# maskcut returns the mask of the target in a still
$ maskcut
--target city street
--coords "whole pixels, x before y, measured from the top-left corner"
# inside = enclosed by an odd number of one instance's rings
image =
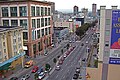
[[[89,46],[91,38],[92,31],[91,33],[89,29],[88,33],[89,32],[90,34],[85,35],[80,41],[77,41],[73,43],[70,43],[72,46],[76,46],[75,48],[65,60],[61,66],[61,70],[59,71],[54,70],[48,77],[47,75],[47,80],[71,80],[75,72],[75,70],[76,66],[80,63],[78,63],[80,59],[81,58],[86,54],[86,50],[87,46]],[[55,57],[58,61],[58,58],[57,57],[62,55],[61,50],[62,48],[64,53],[65,52],[68,50],[65,48],[64,48],[67,44],[68,43],[69,43],[69,40],[65,40],[63,41],[57,46],[51,50],[47,56],[41,59],[37,58],[36,60],[36,64],[34,64],[40,67],[38,68],[44,67],[45,64],[48,63],[50,64],[52,69],[54,69],[55,63],[54,64],[53,60]],[[30,76],[29,80],[34,80],[34,73],[31,73],[31,71],[33,67],[31,67],[27,69],[24,68],[20,71],[19,71],[8,78],[15,76],[19,78],[20,79],[21,79],[23,75],[28,74],[30,74]],[[74,38],[75,35],[72,35],[71,38]],[[81,46],[81,43],[84,43],[84,46]],[[86,41],[89,41],[88,45],[87,43],[86,45]],[[85,76],[85,72],[83,72],[84,74]],[[5,80],[7,80],[6,78]]]
[[[77,47],[71,52],[71,53],[65,60],[61,66],[61,70],[60,71],[56,71],[56,70],[49,76],[47,80],[72,80],[72,78],[75,72],[75,68],[76,68],[78,64],[79,66],[79,60],[82,59],[83,55],[85,57],[84,55],[86,54],[86,50],[87,46],[89,46],[91,44],[91,39],[93,38],[90,38],[91,34],[91,31],[90,34],[86,35],[80,42],[76,42],[72,44]],[[87,44],[89,45],[85,44],[83,45],[85,46],[81,46],[81,43],[86,43],[84,42],[89,41],[90,43]],[[84,71],[82,74],[84,77],[86,75],[85,70]],[[84,78],[81,80],[86,80]]]

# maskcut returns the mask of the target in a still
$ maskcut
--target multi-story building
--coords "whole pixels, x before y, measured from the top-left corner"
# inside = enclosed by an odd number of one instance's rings
[[[73,8],[73,11],[74,15],[77,15],[79,10],[79,7],[75,5]]]
[[[55,27],[63,27],[64,29],[64,27],[69,29],[69,32],[73,32],[74,30],[73,21],[64,21],[62,22],[55,22]]]
[[[88,73],[90,73],[91,78],[87,79],[88,80],[94,80],[92,79],[97,80],[119,80],[120,78],[120,74],[119,76],[120,72],[120,40],[119,42],[120,38],[120,9],[117,9],[117,6],[112,6],[112,9],[106,9],[106,6],[101,6],[100,9],[100,36],[99,45],[98,56],[99,54],[98,68],[96,69],[89,69]]]
[[[97,11],[96,13],[97,9],[97,4],[92,4],[92,16],[94,19],[97,15]]]
[[[15,26],[17,27],[7,26],[8,27],[4,26],[0,26],[0,72],[4,70],[8,70],[10,67],[13,68],[20,66],[23,67],[23,63],[25,52],[23,50],[23,28],[21,27],[19,27]]]
[[[36,55],[43,54],[47,49],[47,47],[51,45],[52,34],[51,33],[52,27],[51,10],[51,3],[49,2],[34,0],[16,0],[18,1],[14,0],[15,1],[11,0],[9,0],[11,1],[7,0],[9,1],[0,1],[0,22],[4,27],[4,25],[9,26],[20,26],[24,27],[23,36],[23,38],[24,46],[27,47],[26,54],[32,57],[36,57]]]

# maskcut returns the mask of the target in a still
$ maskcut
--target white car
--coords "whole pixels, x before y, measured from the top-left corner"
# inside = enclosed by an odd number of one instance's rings
[[[57,70],[61,70],[59,69],[61,68],[58,64],[55,69]]]
[[[86,44],[88,44],[88,41],[86,41]]]
[[[28,74],[24,75],[21,79],[22,80],[28,80],[26,79],[30,78],[30,74]]]
[[[38,77],[40,80],[44,78],[45,77],[45,73],[43,72],[41,72]]]

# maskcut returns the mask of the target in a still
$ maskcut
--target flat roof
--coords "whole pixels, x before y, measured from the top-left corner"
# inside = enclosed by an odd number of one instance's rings
[[[0,4],[1,3],[5,2],[3,3],[13,2],[30,2],[28,1],[34,2],[38,2],[48,4],[50,4],[50,6],[52,2],[45,1],[35,0],[0,0]]]
[[[0,26],[0,32],[3,32],[9,30],[19,29],[23,29],[23,27],[17,26]]]

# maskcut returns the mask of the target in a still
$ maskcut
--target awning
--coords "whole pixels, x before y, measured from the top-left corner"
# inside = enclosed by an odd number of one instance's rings
[[[19,54],[5,61],[1,63],[0,62],[0,67],[6,65],[4,64],[10,63],[19,58],[20,58],[20,57],[25,55],[25,52],[23,52]]]
[[[10,63],[8,63],[0,67],[0,70],[8,70],[10,65],[12,64]]]
[[[27,46],[23,46],[23,50],[28,50]]]

